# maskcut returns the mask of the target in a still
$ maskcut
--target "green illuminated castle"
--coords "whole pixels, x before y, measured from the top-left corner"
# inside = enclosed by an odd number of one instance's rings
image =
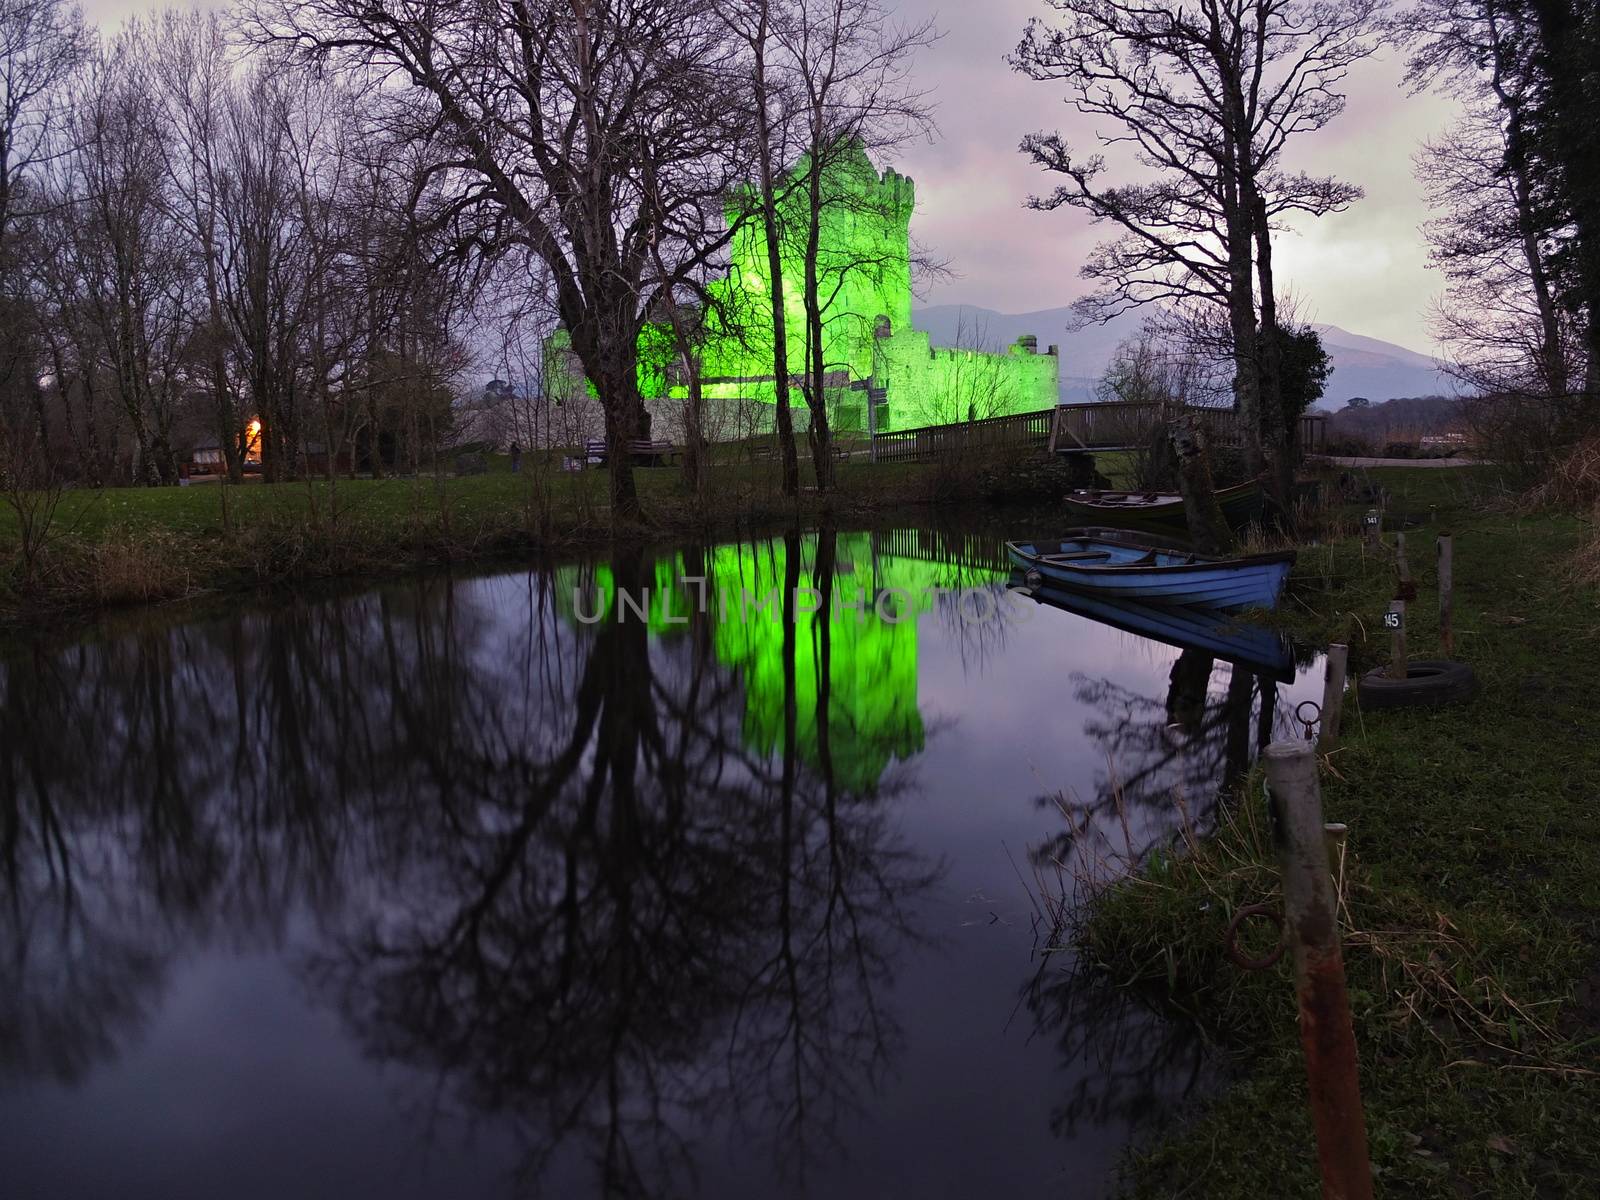
[[[1047,409],[1058,403],[1058,352],[1054,345],[1041,355],[1034,337],[1022,337],[1004,353],[987,352],[979,329],[961,339],[970,345],[933,348],[928,334],[912,329],[910,223],[916,198],[913,180],[890,169],[880,175],[859,145],[828,167],[818,259],[830,425],[842,432],[866,430],[868,395],[880,399],[872,427],[880,432]],[[708,408],[766,410],[775,400],[767,244],[761,222],[737,219],[746,195],[729,204],[728,220],[739,228],[731,244],[728,274],[708,287],[715,299],[706,314],[700,349],[702,392]],[[779,226],[788,232],[781,247],[788,361],[796,382],[805,362],[803,288],[802,200],[797,187],[779,206]],[[643,398],[670,427],[687,393],[683,370],[666,326],[648,325],[640,342],[639,382]],[[797,390],[791,395],[797,424],[803,429],[808,414]],[[582,376],[569,352],[564,372]],[[558,353],[570,345],[560,333],[552,346]],[[757,428],[771,428],[769,413],[755,421]],[[805,178],[804,162],[791,173],[791,180]]]

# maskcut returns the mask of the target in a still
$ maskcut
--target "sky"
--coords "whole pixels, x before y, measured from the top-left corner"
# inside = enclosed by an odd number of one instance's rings
[[[1016,147],[1025,133],[1059,129],[1075,149],[1092,151],[1096,122],[1066,107],[1059,84],[1034,82],[1010,70],[1005,61],[1030,17],[1051,15],[1045,0],[892,0],[909,23],[933,18],[945,36],[917,57],[913,78],[935,103],[938,129],[929,140],[906,146],[892,166],[916,180],[918,202],[912,233],[933,257],[948,264],[952,275],[927,285],[918,301],[927,304],[965,303],[1014,314],[1068,305],[1088,289],[1078,267],[1101,234],[1078,212],[1036,213],[1024,208],[1028,195],[1053,189],[1053,179],[1029,163]],[[1427,327],[1429,310],[1439,291],[1439,277],[1428,269],[1419,227],[1428,215],[1411,160],[1423,140],[1440,132],[1451,120],[1452,106],[1436,95],[1409,96],[1400,86],[1400,64],[1392,54],[1357,65],[1347,81],[1348,110],[1326,129],[1294,140],[1287,165],[1320,174],[1332,173],[1365,189],[1367,196],[1343,213],[1301,223],[1274,244],[1278,279],[1298,300],[1300,316],[1426,352],[1435,349]],[[128,12],[160,6],[153,0],[83,0],[88,16],[110,26]]]
[[[1097,123],[1066,106],[1062,85],[1031,81],[1005,64],[1030,17],[1051,15],[1043,0],[898,0],[907,20],[934,18],[946,36],[917,59],[916,78],[935,92],[939,130],[933,142],[908,147],[896,167],[916,180],[918,199],[913,235],[958,274],[927,289],[926,303],[969,303],[1003,312],[1025,312],[1066,305],[1088,289],[1078,266],[1103,233],[1076,211],[1032,212],[1023,207],[1029,194],[1052,191],[1056,183],[1016,149],[1024,134],[1058,129],[1074,149],[1092,153]],[[1294,139],[1287,165],[1318,174],[1334,174],[1365,189],[1366,197],[1344,213],[1302,222],[1299,229],[1275,239],[1277,277],[1298,298],[1301,317],[1428,352],[1435,348],[1426,326],[1440,280],[1428,267],[1419,227],[1428,215],[1411,163],[1416,149],[1451,122],[1452,106],[1434,94],[1412,97],[1400,86],[1401,63],[1393,55],[1358,65],[1348,80],[1348,110],[1322,131]]]

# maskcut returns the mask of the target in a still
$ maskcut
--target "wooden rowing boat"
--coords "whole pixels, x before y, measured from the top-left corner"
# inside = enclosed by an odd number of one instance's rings
[[[1068,493],[1063,500],[1069,514],[1080,519],[1099,522],[1126,519],[1166,523],[1182,523],[1186,520],[1182,494],[1166,491],[1116,491],[1083,489]],[[1248,482],[1216,490],[1215,497],[1230,527],[1239,528],[1261,518],[1264,504],[1264,494],[1258,481]]]
[[[1006,542],[1009,559],[1024,572],[1030,587],[1045,581],[1074,590],[1153,603],[1193,605],[1225,610],[1251,607],[1274,608],[1295,559],[1294,550],[1242,557],[1215,557],[1192,552],[1173,542],[1131,537],[1124,531],[1097,528],[1073,531],[1057,542]]]

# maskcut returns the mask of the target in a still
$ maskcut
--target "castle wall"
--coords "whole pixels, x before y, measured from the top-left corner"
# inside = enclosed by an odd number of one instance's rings
[[[817,262],[820,295],[824,301],[824,357],[829,379],[829,422],[842,432],[865,431],[867,388],[887,388],[887,403],[880,406],[875,427],[881,432],[1045,409],[1058,404],[1059,362],[1054,350],[1039,355],[1026,339],[1002,353],[932,346],[928,334],[913,330],[909,226],[915,203],[914,181],[889,169],[880,176],[862,149],[830,168]],[[765,233],[759,221],[742,224],[731,245],[729,275],[710,286],[718,301],[709,314],[700,360],[706,411],[713,426],[727,426],[732,437],[770,430],[775,399],[769,266]],[[803,214],[797,200],[779,222],[791,235],[781,248],[787,350],[790,375],[797,382],[805,367]],[[650,407],[672,425],[687,391],[668,368],[672,348],[657,326],[641,336],[640,390]],[[797,386],[790,395],[798,429],[809,426],[809,416]],[[723,434],[722,428],[707,428],[714,441]]]

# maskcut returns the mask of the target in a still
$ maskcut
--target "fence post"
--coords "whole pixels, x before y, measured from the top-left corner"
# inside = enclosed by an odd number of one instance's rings
[[[1412,579],[1406,552],[1406,535],[1399,531],[1396,535],[1395,552],[1395,560],[1397,575],[1397,594],[1402,600],[1410,601],[1416,599],[1416,587]]]
[[[1438,553],[1439,623],[1441,651],[1445,658],[1453,657],[1453,537],[1448,533],[1440,536],[1437,543]]]
[[[1304,741],[1275,742],[1264,751],[1274,842],[1280,866],[1284,899],[1284,928],[1295,970],[1301,1040],[1305,1059],[1325,1200],[1372,1200],[1372,1181],[1359,1083],[1356,1046],[1345,981],[1342,950],[1314,749]]]
[[[1381,543],[1381,526],[1382,520],[1381,511],[1377,508],[1372,508],[1367,511],[1364,520],[1364,533],[1368,549],[1377,550]]]
[[[1333,749],[1339,739],[1342,702],[1345,690],[1348,655],[1348,647],[1344,644],[1333,644],[1328,647],[1325,665],[1325,682],[1321,710],[1320,728],[1317,744],[1319,750],[1325,753]]]
[[[1406,602],[1402,599],[1396,599],[1391,602],[1385,621],[1392,633],[1392,643],[1391,660],[1388,670],[1388,677],[1397,680],[1404,680],[1408,677],[1405,623]]]

